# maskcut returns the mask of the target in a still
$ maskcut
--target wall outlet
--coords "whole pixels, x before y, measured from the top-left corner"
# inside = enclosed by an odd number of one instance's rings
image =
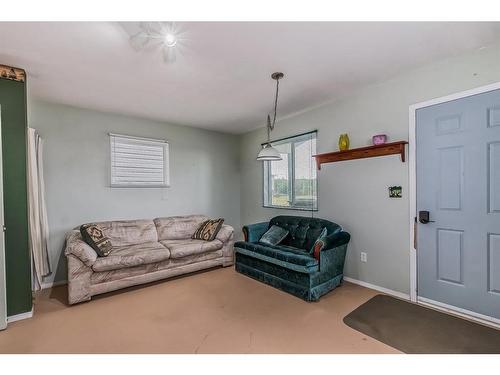
[[[360,258],[361,262],[365,262],[366,264],[367,260],[367,253],[365,252],[361,252],[360,254]]]

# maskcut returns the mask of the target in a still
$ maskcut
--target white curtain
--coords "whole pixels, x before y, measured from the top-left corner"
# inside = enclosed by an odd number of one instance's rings
[[[48,253],[48,224],[45,200],[43,169],[43,140],[35,129],[28,128],[28,193],[29,215],[30,248],[32,256],[34,276],[34,290],[40,290],[44,278],[52,273]]]

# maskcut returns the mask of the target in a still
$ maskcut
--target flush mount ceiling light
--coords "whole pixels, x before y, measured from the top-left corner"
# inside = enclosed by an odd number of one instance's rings
[[[138,51],[148,48],[159,48],[162,50],[163,58],[166,63],[170,63],[176,61],[176,46],[178,45],[179,37],[179,31],[174,23],[170,22],[141,22],[139,25],[140,31],[134,34],[130,38],[130,43],[133,48]]]
[[[267,142],[264,144],[262,149],[257,156],[257,160],[262,161],[278,161],[283,159],[280,154],[275,148],[271,146],[270,139],[270,133],[274,128],[276,119],[278,98],[279,88],[279,80],[283,78],[284,74],[280,72],[276,72],[271,75],[272,79],[276,80],[276,89],[274,105],[274,114],[272,124],[271,119],[268,113],[267,120]]]
[[[177,37],[176,35],[172,33],[169,33],[165,35],[164,41],[166,46],[169,47],[175,47],[175,46],[177,43]]]

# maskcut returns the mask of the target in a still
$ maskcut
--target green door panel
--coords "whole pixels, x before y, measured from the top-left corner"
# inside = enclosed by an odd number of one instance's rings
[[[9,316],[27,312],[32,309],[31,283],[31,266],[28,237],[27,177],[26,164],[27,155],[26,136],[27,132],[26,107],[26,84],[22,82],[0,79],[0,102],[2,110],[2,122],[1,126],[2,140],[4,211],[5,225],[7,229],[5,235],[5,254],[7,301],[7,312]]]

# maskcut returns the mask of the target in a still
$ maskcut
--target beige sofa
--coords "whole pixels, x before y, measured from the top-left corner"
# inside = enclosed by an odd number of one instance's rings
[[[191,239],[192,234],[207,217],[202,215],[191,215],[144,220],[112,221],[98,223],[111,241],[113,247],[108,257],[98,257],[95,251],[83,241],[79,231],[75,230],[67,234],[65,253],[68,265],[68,301],[72,304],[90,300],[92,296],[139,284],[150,282],[217,266],[229,266],[233,264],[234,231],[232,227],[224,224],[214,240],[209,242]]]

